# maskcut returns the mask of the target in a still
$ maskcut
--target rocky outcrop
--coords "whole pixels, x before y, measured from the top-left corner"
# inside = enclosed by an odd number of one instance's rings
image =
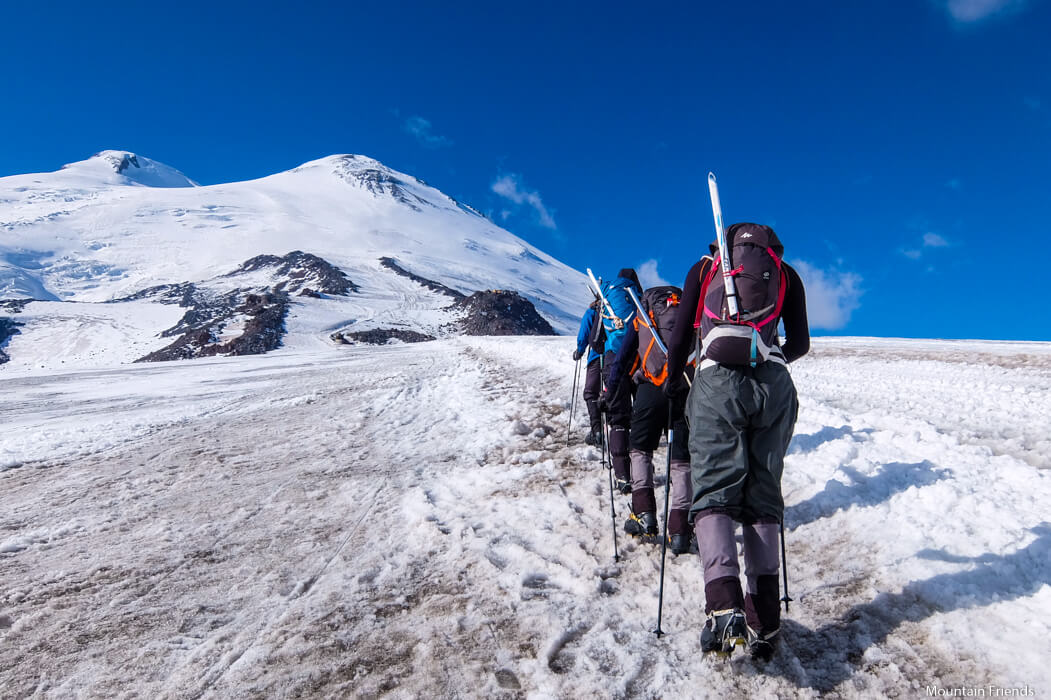
[[[401,267],[394,258],[384,257],[379,260],[383,267],[389,269],[397,274],[412,280],[427,288],[450,297],[456,300],[461,300],[467,297],[464,294],[443,284],[433,281],[410,272]]]
[[[122,173],[133,165],[136,169],[140,167],[136,154],[126,153],[122,153],[119,158],[115,155],[111,155],[107,156],[107,160],[111,163],[118,174]]]
[[[185,282],[178,284],[170,284],[154,286],[124,297],[110,300],[103,303],[117,303],[149,299],[165,304],[176,304],[183,307],[190,307],[194,305],[197,288],[193,283]]]
[[[153,299],[161,303],[177,304],[187,310],[177,324],[161,333],[161,337],[176,339],[167,346],[140,358],[139,363],[208,356],[260,354],[280,347],[291,294],[319,298],[328,295],[346,296],[360,288],[335,266],[320,257],[300,251],[294,251],[284,256],[262,255],[247,260],[232,272],[207,282],[163,285],[150,288],[116,301]],[[231,281],[242,286],[230,289]]]
[[[282,257],[271,255],[262,255],[252,258],[244,263],[236,270],[223,277],[232,277],[261,270],[269,270],[272,274],[281,279],[274,284],[274,290],[310,296],[322,294],[345,296],[352,292],[358,292],[360,288],[341,270],[327,261],[317,256],[297,250],[289,253]]]
[[[11,299],[7,300],[0,300],[0,308],[11,314],[21,313],[27,305],[36,300],[33,299]]]
[[[3,349],[10,337],[19,333],[18,327],[20,324],[8,318],[4,318],[0,317],[0,365],[8,362],[10,358]]]
[[[504,290],[477,291],[470,296],[457,301],[448,308],[463,314],[458,322],[450,326],[448,330],[465,335],[556,335],[555,331],[548,322],[539,315],[532,303],[514,291]]]
[[[374,329],[366,331],[352,332],[343,331],[332,334],[331,339],[342,344],[358,344],[383,345],[395,340],[407,343],[416,343],[436,340],[434,336],[408,330],[389,328],[383,329]]]
[[[240,355],[261,354],[280,347],[289,305],[288,294],[283,292],[247,293],[237,291],[223,297],[222,301],[196,307],[187,312],[178,325],[162,334],[165,338],[177,334],[177,339],[166,347],[140,358],[137,362],[151,362],[221,355]],[[240,303],[233,305],[233,299],[239,299]]]

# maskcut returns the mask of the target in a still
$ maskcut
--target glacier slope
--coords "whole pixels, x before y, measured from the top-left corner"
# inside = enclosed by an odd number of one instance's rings
[[[294,350],[258,357],[209,359],[113,369],[11,374],[0,409],[0,530],[0,686],[20,696],[145,694],[153,697],[352,696],[544,697],[877,696],[925,693],[925,687],[1051,687],[1046,661],[1051,635],[1051,473],[1044,444],[1015,433],[1018,420],[1051,434],[1051,345],[819,339],[811,356],[792,366],[802,409],[785,471],[787,545],[792,609],[784,620],[785,644],[768,667],[700,656],[696,642],[703,613],[703,586],[696,556],[668,557],[663,639],[654,638],[659,549],[619,537],[622,561],[614,564],[606,473],[578,427],[566,447],[571,340],[459,338],[412,346]],[[618,526],[627,513],[627,499],[617,496]],[[979,358],[1000,358],[1003,371]]]

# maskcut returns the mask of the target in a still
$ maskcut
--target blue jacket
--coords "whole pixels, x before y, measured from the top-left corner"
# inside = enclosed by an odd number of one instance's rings
[[[595,328],[594,324],[598,322],[598,315],[594,308],[589,306],[582,318],[577,338],[577,349],[582,355],[586,347],[589,349],[587,363],[589,364],[594,360],[599,358],[599,354],[592,348],[590,348],[590,340],[592,332]]]
[[[629,287],[634,288],[636,295],[641,297],[642,291],[641,287],[632,280],[623,277],[619,277],[614,280],[603,285],[603,294],[616,315],[624,323],[621,328],[617,329],[612,318],[608,318],[608,311],[603,307],[602,322],[606,330],[606,336],[605,353],[618,353],[625,334],[635,316],[637,310],[634,303],[625,290]]]

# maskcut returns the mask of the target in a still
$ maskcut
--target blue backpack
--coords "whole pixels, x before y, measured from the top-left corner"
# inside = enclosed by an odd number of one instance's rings
[[[634,281],[624,277],[619,277],[614,280],[603,284],[602,293],[614,313],[612,317],[605,305],[601,310],[602,323],[606,333],[605,352],[618,352],[628,325],[632,323],[637,312],[636,306],[627,292],[627,288],[634,288],[637,296],[641,296],[642,291]]]

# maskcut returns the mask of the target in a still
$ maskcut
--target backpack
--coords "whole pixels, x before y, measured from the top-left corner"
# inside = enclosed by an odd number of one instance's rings
[[[606,337],[605,329],[601,321],[602,307],[601,302],[597,300],[592,306],[596,313],[594,321],[589,335],[588,342],[591,352],[601,356],[604,352]]]
[[[613,281],[603,284],[602,293],[612,310],[615,318],[611,317],[605,306],[601,309],[602,325],[604,326],[607,339],[605,347],[606,352],[619,352],[620,343],[626,329],[626,324],[631,322],[636,311],[635,305],[626,291],[628,287],[636,287],[636,293],[641,292],[632,280],[622,277],[618,277]]]
[[[661,386],[667,378],[667,355],[658,345],[650,328],[654,329],[666,347],[674,327],[682,292],[680,288],[672,286],[660,286],[647,289],[640,301],[647,314],[646,323],[636,316],[634,326],[638,334],[638,366],[645,379],[656,386]]]
[[[714,249],[714,263],[702,283],[695,327],[699,329],[702,356],[722,364],[755,366],[770,359],[771,355],[779,358],[778,325],[787,287],[787,277],[782,265],[783,246],[771,227],[750,223],[737,223],[728,228],[726,237],[731,263],[731,273],[737,291],[738,315],[733,318],[729,316],[718,248]]]

